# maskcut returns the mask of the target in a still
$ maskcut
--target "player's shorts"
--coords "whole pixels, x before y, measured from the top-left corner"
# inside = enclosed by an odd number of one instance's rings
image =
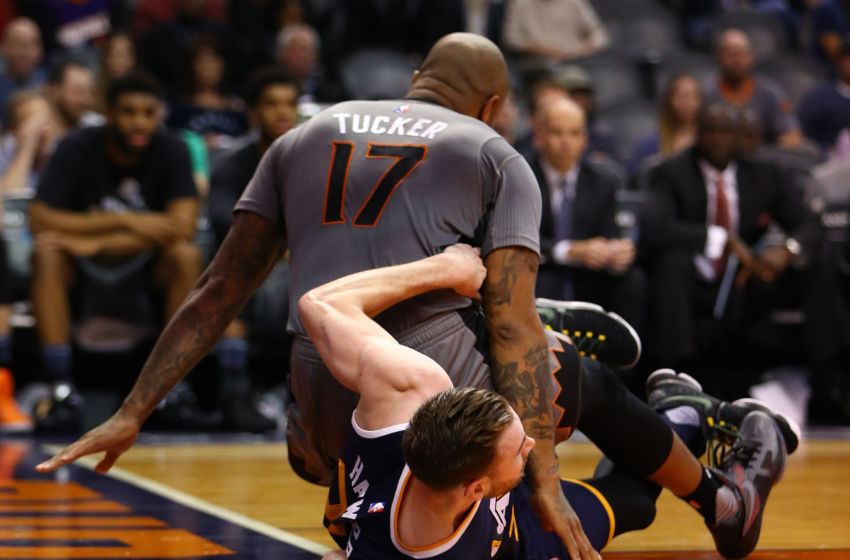
[[[287,440],[289,461],[294,471],[304,479],[317,484],[329,485],[336,470],[337,460],[350,427],[351,416],[357,403],[357,396],[337,382],[324,365],[312,343],[305,337],[296,336],[293,344],[290,367],[290,383],[291,401],[287,408],[288,417]],[[483,342],[486,338],[484,319],[480,311],[469,309],[443,313],[421,324],[396,334],[396,338],[400,343],[417,350],[433,359],[448,372],[454,385],[490,389],[494,388]],[[563,441],[572,434],[579,416],[581,380],[578,370],[578,356],[567,337],[554,331],[546,330],[552,377],[551,393],[556,442]]]

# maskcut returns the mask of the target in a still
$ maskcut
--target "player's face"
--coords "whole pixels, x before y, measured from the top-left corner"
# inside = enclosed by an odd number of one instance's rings
[[[549,164],[561,172],[566,172],[580,159],[586,148],[587,140],[584,115],[574,107],[552,107],[544,116],[544,121],[538,136],[538,141],[540,148]]]
[[[118,134],[122,147],[130,151],[141,151],[145,149],[160,123],[162,111],[159,99],[151,94],[139,92],[130,92],[119,95],[109,113],[109,122]]]
[[[252,111],[252,116],[263,137],[270,141],[290,130],[297,122],[297,93],[294,86],[283,84],[274,84],[264,88],[256,107]]]
[[[535,440],[526,434],[518,416],[513,412],[514,420],[503,433],[497,447],[495,460],[489,476],[491,481],[491,489],[486,497],[496,497],[504,494],[516,486],[522,478],[526,462],[529,454],[535,445]]]

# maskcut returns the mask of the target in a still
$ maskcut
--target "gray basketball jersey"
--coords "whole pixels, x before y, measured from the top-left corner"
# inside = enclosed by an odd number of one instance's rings
[[[331,107],[277,140],[267,152],[236,208],[260,214],[284,227],[291,256],[290,310],[289,331],[304,335],[295,304],[304,293],[317,286],[350,273],[417,260],[437,253],[447,246],[462,241],[481,247],[483,257],[496,248],[518,245],[539,252],[540,193],[534,175],[522,157],[498,134],[481,122],[432,103],[410,100],[344,102]],[[395,306],[377,319],[393,334],[442,311],[468,307],[470,301],[450,291],[427,294]]]

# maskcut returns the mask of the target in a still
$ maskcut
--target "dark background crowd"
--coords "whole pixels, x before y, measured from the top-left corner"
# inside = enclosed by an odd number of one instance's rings
[[[0,3],[0,191],[3,197],[0,285],[0,432],[77,430],[102,418],[129,386],[158,332],[191,288],[228,230],[231,211],[263,153],[275,138],[338,100],[401,97],[422,57],[439,37],[454,31],[473,31],[496,41],[508,58],[513,88],[494,127],[527,159],[539,181],[543,202],[538,296],[595,302],[629,319],[644,340],[644,358],[623,376],[635,391],[655,367],[672,367],[695,375],[710,393],[732,400],[752,393],[805,418],[818,425],[850,423],[850,0],[242,0],[21,0]],[[148,427],[158,429],[274,432],[282,423],[289,344],[285,331],[287,270],[285,257],[214,350],[159,406]]]

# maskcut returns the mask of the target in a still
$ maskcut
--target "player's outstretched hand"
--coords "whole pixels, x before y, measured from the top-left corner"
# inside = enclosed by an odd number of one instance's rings
[[[463,243],[457,243],[446,248],[443,254],[451,259],[450,270],[455,273],[457,277],[452,287],[458,294],[477,300],[481,298],[479,291],[487,272],[480,255],[480,250]]]
[[[50,472],[81,457],[100,452],[105,451],[107,455],[95,466],[95,472],[104,473],[110,469],[120,455],[133,445],[138,436],[140,425],[136,420],[126,417],[119,412],[105,422],[88,432],[50,459],[36,466],[37,472]]]
[[[584,532],[579,518],[566,499],[558,481],[558,486],[557,490],[543,486],[533,489],[530,498],[531,505],[541,520],[544,530],[554,530],[564,544],[572,560],[601,560],[601,555],[593,548]]]

